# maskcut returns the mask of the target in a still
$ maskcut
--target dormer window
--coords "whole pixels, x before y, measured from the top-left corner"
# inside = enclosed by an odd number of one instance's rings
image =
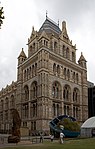
[[[48,41],[44,40],[44,46],[48,47]]]

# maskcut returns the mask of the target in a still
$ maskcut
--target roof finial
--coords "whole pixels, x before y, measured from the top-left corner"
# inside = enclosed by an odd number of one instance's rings
[[[46,11],[46,18],[47,20],[47,15],[48,13],[46,9]]]
[[[59,25],[59,18],[58,20],[58,27]]]

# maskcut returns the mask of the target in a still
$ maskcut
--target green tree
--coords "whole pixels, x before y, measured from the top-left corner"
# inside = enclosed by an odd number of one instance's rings
[[[62,120],[58,123],[58,127],[60,127],[60,125],[63,125],[65,130],[68,130],[78,132],[80,131],[80,126],[77,121],[71,121],[70,119],[66,118]]]
[[[4,16],[3,15],[4,11],[3,13],[3,7],[0,7],[0,29],[1,27],[1,26],[3,23]]]

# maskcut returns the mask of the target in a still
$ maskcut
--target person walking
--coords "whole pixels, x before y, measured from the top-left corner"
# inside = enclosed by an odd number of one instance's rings
[[[60,132],[60,143],[63,144],[64,140],[63,140],[65,136],[63,132]]]
[[[43,143],[43,133],[41,131],[40,136],[40,143]]]
[[[54,139],[54,135],[52,133],[50,136],[51,141],[52,143]]]

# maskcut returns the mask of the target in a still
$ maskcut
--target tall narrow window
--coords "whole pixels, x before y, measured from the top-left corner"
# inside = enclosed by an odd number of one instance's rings
[[[72,61],[75,62],[75,54],[76,53],[72,52]]]
[[[53,98],[60,98],[61,96],[60,97],[61,88],[60,84],[58,82],[54,82],[52,88],[52,94]]]
[[[54,42],[54,50],[57,54],[57,42]]]
[[[70,101],[70,97],[71,99],[70,95],[71,91],[69,86],[67,85],[66,84],[63,91],[63,95],[64,101]]]
[[[31,89],[30,94],[31,98],[30,96],[31,100],[35,98],[37,98],[37,82],[35,80],[31,85]]]
[[[67,48],[66,51],[66,58],[69,59],[69,48]]]
[[[27,85],[24,87],[24,95],[25,101],[28,100],[29,100],[29,89]]]
[[[63,57],[66,57],[66,50],[64,44],[63,46],[63,50],[62,48],[63,52]]]
[[[53,68],[53,72],[55,76],[56,74],[56,64],[54,63]]]

